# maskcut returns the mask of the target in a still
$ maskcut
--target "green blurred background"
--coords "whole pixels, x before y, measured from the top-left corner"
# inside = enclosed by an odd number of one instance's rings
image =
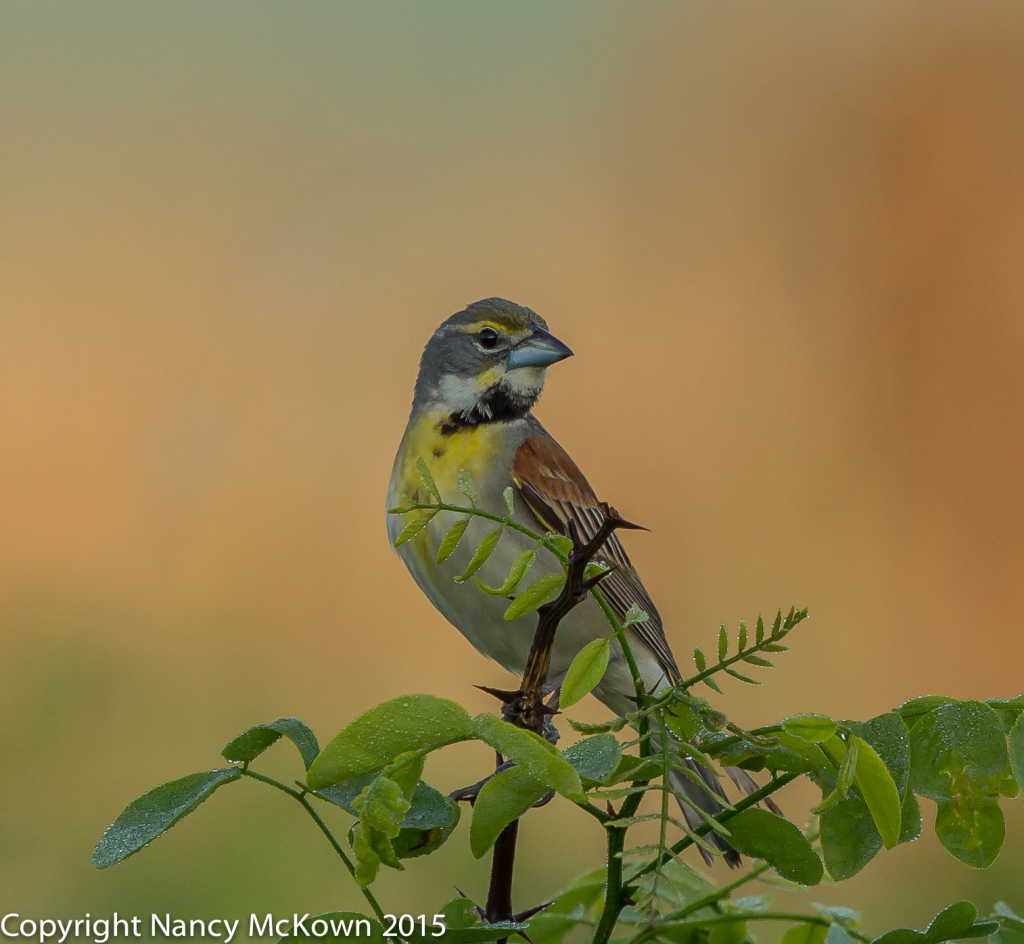
[[[722,706],[751,726],[802,709],[864,719],[921,692],[1010,697],[1024,689],[1024,435],[1024,6],[1017,2],[539,3],[10,2],[0,5],[0,881],[0,908],[38,917],[160,912],[192,917],[359,907],[360,897],[296,805],[252,782],[229,787],[145,853],[102,873],[88,863],[93,844],[126,802],[154,784],[218,764],[218,749],[246,725],[298,714],[325,740],[361,709],[406,691],[427,691],[492,708],[472,684],[506,685],[509,677],[479,656],[427,605],[385,540],[384,495],[423,343],[440,320],[476,298],[498,294],[536,308],[578,356],[553,370],[538,412],[607,499],[653,531],[628,540],[680,658],[726,623],[797,602],[814,617],[762,689],[729,688]],[[871,930],[924,919],[957,896],[1024,907],[1024,803],[1007,800],[1007,847],[987,874],[956,864],[931,837],[880,856],[859,878],[807,897],[866,909]],[[524,825],[516,897],[525,906],[598,861],[601,840],[588,819],[554,803]],[[464,828],[441,852],[379,882],[388,910],[430,914],[459,887],[482,898],[487,865],[471,860]],[[464,745],[431,762],[427,779],[449,788],[476,778],[491,761],[484,750]],[[265,768],[294,777],[298,756],[285,744]],[[813,794],[795,788],[783,804],[799,817]]]

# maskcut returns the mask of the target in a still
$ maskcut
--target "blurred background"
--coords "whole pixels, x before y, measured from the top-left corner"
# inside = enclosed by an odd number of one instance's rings
[[[325,741],[363,708],[407,691],[431,691],[484,711],[493,705],[471,685],[509,682],[429,607],[386,542],[383,500],[423,344],[437,323],[472,300],[498,294],[535,308],[578,355],[553,370],[538,412],[607,500],[653,531],[627,538],[680,658],[741,617],[806,604],[813,615],[761,689],[731,685],[718,703],[751,727],[802,709],[865,719],[920,693],[1011,697],[1024,689],[1024,435],[1024,6],[1011,2],[390,4],[223,2],[61,4],[39,0],[0,6],[0,905],[30,916],[168,912],[192,918],[361,907],[353,885],[297,805],[252,782],[227,788],[145,853],[102,873],[88,863],[93,844],[127,802],[154,784],[218,765],[221,746],[248,725],[297,714]],[[957,897],[1024,908],[1024,803],[1007,800],[1007,845],[990,872],[975,872],[951,859],[930,834],[935,806],[925,803],[926,839],[879,856],[857,879],[806,896],[865,909],[870,931],[923,920]],[[601,837],[585,817],[554,803],[524,825],[515,897],[525,907],[599,861]],[[440,853],[378,883],[388,910],[430,914],[459,887],[482,899],[487,865],[470,859],[465,826]],[[448,789],[477,778],[491,761],[485,749],[460,745],[430,763],[427,778]],[[287,743],[263,767],[290,779],[301,771]],[[796,788],[782,804],[799,816],[814,797]],[[597,721],[604,710],[590,703],[575,714]]]

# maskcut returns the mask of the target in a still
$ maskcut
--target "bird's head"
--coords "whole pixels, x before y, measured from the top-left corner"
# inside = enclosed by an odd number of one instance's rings
[[[533,311],[500,298],[489,298],[475,303],[449,318],[434,332],[423,353],[415,392],[414,409],[443,410],[449,417],[445,424],[452,429],[494,421],[505,421],[525,416],[541,394],[548,366],[572,355],[572,350],[548,332],[545,321]]]

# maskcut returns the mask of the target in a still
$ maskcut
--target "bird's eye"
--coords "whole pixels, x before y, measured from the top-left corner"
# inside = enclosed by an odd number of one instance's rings
[[[483,329],[479,332],[478,339],[481,346],[485,349],[493,349],[498,345],[499,335],[494,329],[488,327]]]

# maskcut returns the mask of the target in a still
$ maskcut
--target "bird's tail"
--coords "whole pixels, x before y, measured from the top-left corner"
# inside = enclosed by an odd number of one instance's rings
[[[715,816],[725,808],[716,798],[727,799],[725,792],[719,780],[712,771],[690,758],[685,758],[686,767],[700,778],[707,788],[706,790],[678,771],[673,771],[670,775],[671,786],[676,792],[677,799],[684,818],[691,831],[703,825],[705,821],[695,808],[711,816]],[[711,831],[704,837],[707,842],[719,851],[730,868],[737,868],[742,862],[740,854],[720,835]],[[724,768],[735,785],[748,796],[760,788],[750,774],[738,767],[729,766]],[[703,846],[698,846],[701,856],[709,867],[713,865],[715,856]],[[764,802],[771,812],[781,817],[783,812],[769,797]]]
[[[726,799],[726,795],[718,779],[709,769],[690,758],[686,758],[685,766],[707,786],[706,790],[678,771],[673,771],[669,778],[685,820],[691,831],[705,824],[705,819],[695,810],[699,809],[710,816],[715,816],[725,808],[714,796]],[[710,831],[704,839],[721,852],[726,863],[732,868],[739,867],[742,857],[725,839],[716,833]],[[702,857],[709,867],[713,865],[715,857],[707,848],[697,845]]]

